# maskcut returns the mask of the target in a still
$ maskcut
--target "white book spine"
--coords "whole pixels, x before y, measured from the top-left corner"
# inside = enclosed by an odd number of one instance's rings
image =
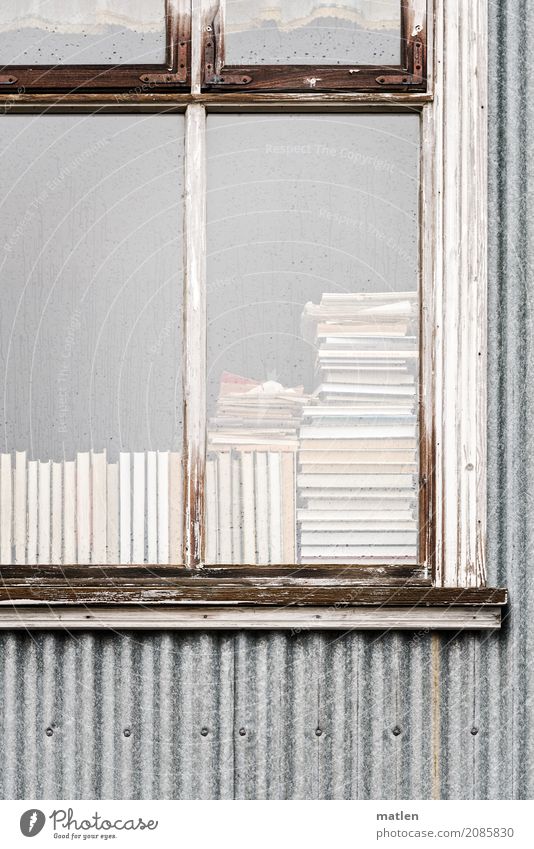
[[[157,478],[158,498],[157,513],[158,527],[158,563],[163,564],[169,563],[169,452],[158,452],[157,457]]]
[[[120,493],[120,564],[129,564],[132,562],[131,551],[131,470],[130,468],[131,456],[128,452],[121,452],[119,459]]]
[[[157,519],[157,456],[155,451],[148,451],[146,457],[147,491],[147,560],[149,564],[157,564],[158,560],[157,541],[158,528]]]
[[[51,478],[51,464],[49,460],[48,462],[39,462],[38,485],[38,563],[45,565],[50,564],[50,536]]]
[[[230,564],[232,560],[232,508],[231,485],[232,478],[231,471],[231,456],[229,451],[227,452],[220,452],[217,456],[218,471],[217,475],[218,487],[218,518],[219,540],[219,549],[218,562],[222,564]]]
[[[274,564],[280,564],[283,562],[282,557],[282,502],[281,479],[281,458],[279,453],[273,452],[268,453],[269,500],[269,563]]]
[[[217,466],[216,459],[211,458],[206,461],[206,491],[205,495],[206,503],[206,562],[211,565],[217,563],[218,548],[217,510],[218,495],[217,492]]]
[[[15,506],[14,527],[15,557],[16,564],[21,565],[26,563],[27,512],[27,475],[26,452],[17,452],[15,463],[15,487],[14,502]]]
[[[239,456],[233,455],[232,458],[232,557],[230,563],[238,565],[243,564],[242,555],[242,505],[241,482],[241,462]]]
[[[37,542],[38,520],[38,461],[29,461],[28,466],[28,525],[27,548],[27,563],[34,566],[37,562]]]
[[[119,463],[109,463],[107,466],[106,497],[107,511],[106,518],[107,522],[106,537],[106,557],[108,565],[117,565],[120,561],[120,540],[119,475]]]
[[[183,542],[183,485],[181,455],[177,452],[171,452],[169,457],[169,550],[170,562],[175,565],[183,564],[183,556],[182,552]]]
[[[106,485],[107,471],[106,452],[91,453],[92,491],[92,540],[91,563],[103,565],[107,563],[107,498]]]
[[[0,467],[0,563],[7,565],[12,563],[12,528],[13,524],[12,517],[13,512],[12,499],[12,467],[11,454],[1,454]]]
[[[252,452],[246,452],[242,454],[242,484],[243,506],[243,557],[245,565],[256,565],[256,541],[255,526],[254,475],[254,460]]]
[[[78,564],[87,566],[90,562],[91,522],[90,470],[90,454],[85,452],[77,454],[77,500],[77,522]]]
[[[133,533],[133,542],[132,559],[134,564],[141,564],[145,562],[145,456],[144,452],[135,452],[133,456],[133,519],[132,523]]]
[[[63,464],[55,461],[52,465],[52,498],[51,521],[52,529],[51,552],[51,563],[54,565],[61,565],[63,561],[62,555],[63,539]]]
[[[267,565],[269,560],[268,517],[268,511],[269,507],[268,494],[267,454],[262,452],[255,453],[255,500],[256,522],[256,539],[257,561],[258,565]]]
[[[65,461],[64,466],[63,503],[63,524],[64,528],[63,553],[63,564],[70,565],[76,564],[77,560],[76,529],[76,465],[75,461]]]
[[[282,518],[283,562],[286,564],[296,563],[296,476],[295,472],[296,458],[294,453],[284,452],[282,456]]]

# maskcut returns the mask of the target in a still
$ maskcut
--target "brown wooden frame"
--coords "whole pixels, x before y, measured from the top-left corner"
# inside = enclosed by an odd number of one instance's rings
[[[166,14],[166,55],[164,64],[84,65],[5,65],[0,70],[0,89],[8,93],[12,89],[19,93],[46,92],[91,92],[108,91],[137,93],[168,90],[175,88],[182,89],[190,84],[190,71],[191,17],[183,0],[165,0]]]
[[[395,91],[425,92],[427,88],[427,25],[426,0],[399,0],[401,7],[401,64],[393,66],[345,65],[332,66],[324,65],[225,65],[224,30],[222,8],[225,0],[216,0],[215,4],[208,0],[209,5],[204,14],[202,24],[203,41],[202,48],[203,62],[202,90],[218,91],[290,91],[294,92],[325,91],[351,91],[372,92]]]
[[[429,580],[422,580],[418,586],[408,586],[400,566],[397,576],[387,585],[378,582],[377,570],[371,576],[367,567],[237,567],[204,567],[201,572],[169,566],[94,566],[38,566],[2,567],[0,590],[0,604],[38,602],[72,604],[139,603],[148,604],[247,604],[303,606],[316,605],[412,606],[417,605],[462,606],[505,605],[508,593],[503,588],[446,588],[433,586]]]

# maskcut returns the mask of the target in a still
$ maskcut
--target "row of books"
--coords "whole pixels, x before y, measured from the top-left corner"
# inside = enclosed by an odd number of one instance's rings
[[[161,564],[182,562],[183,496],[181,455],[177,452],[150,452],[120,453],[118,462],[109,463],[104,452],[79,452],[74,460],[59,462],[28,460],[25,451],[0,455],[0,563],[5,564],[52,564],[56,565],[83,564]]]
[[[417,552],[417,369],[418,345],[415,333],[417,301],[415,293],[362,293],[358,294],[324,294],[319,304],[307,303],[303,316],[303,334],[317,351],[316,388],[304,410],[299,435],[297,490],[299,498],[298,521],[301,563],[376,563],[391,559],[414,562]]]
[[[206,560],[208,564],[260,565],[296,563],[295,516],[296,491],[295,487],[296,453],[290,450],[282,451],[234,450],[217,451],[208,455],[206,470]]]

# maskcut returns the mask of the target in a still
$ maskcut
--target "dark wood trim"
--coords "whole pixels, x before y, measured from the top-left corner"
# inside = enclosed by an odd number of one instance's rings
[[[0,90],[0,111],[4,113],[55,112],[66,111],[73,112],[104,111],[121,113],[150,111],[161,112],[173,110],[183,112],[190,103],[201,103],[214,112],[236,112],[321,111],[326,108],[333,112],[403,109],[409,108],[418,109],[433,99],[431,94],[392,92],[371,93],[353,92],[340,93],[332,92],[304,92],[300,94],[289,93],[235,92],[224,97],[220,94],[207,92],[195,94],[180,90],[180,92],[145,92],[129,91],[121,93],[78,91],[74,92],[34,93],[23,92],[11,94]]]
[[[431,581],[422,568],[398,564],[379,566],[341,566],[336,564],[259,566],[226,565],[206,566],[189,570],[180,565],[74,565],[70,566],[38,565],[0,566],[0,586],[9,582],[17,583],[46,581],[95,584],[103,581],[115,584],[125,581],[150,582],[154,579],[172,582],[183,578],[206,579],[230,579],[234,580],[249,579],[253,582],[261,579],[288,580],[293,582],[311,580],[335,584],[340,580],[363,586],[367,585],[431,587]]]
[[[416,22],[414,0],[401,0],[401,64],[388,66],[360,65],[356,64],[335,66],[321,65],[225,65],[223,19],[218,2],[209,14],[209,18],[202,22],[202,53],[203,89],[216,92],[252,91],[289,92],[327,91],[350,92],[374,92],[394,91],[427,92],[427,13]]]
[[[2,67],[2,76],[6,81],[2,88],[11,89],[19,95],[35,93],[67,93],[112,92],[136,95],[182,88],[190,84],[191,26],[191,15],[180,10],[175,0],[166,0],[166,54],[164,63],[160,64],[88,65],[8,65]]]
[[[87,568],[27,567],[3,569],[0,590],[0,604],[22,604],[26,603],[91,605],[124,604],[181,604],[210,605],[215,604],[284,605],[434,606],[464,606],[505,605],[508,593],[503,588],[438,588],[430,586],[390,585],[365,585],[348,570],[343,574],[326,572],[322,570],[304,570],[304,575],[296,566],[293,571],[259,568],[205,569],[201,572],[170,567],[166,568],[94,567]]]

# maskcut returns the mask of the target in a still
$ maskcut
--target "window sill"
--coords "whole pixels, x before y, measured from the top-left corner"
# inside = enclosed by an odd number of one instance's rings
[[[507,603],[507,590],[498,588],[444,588],[406,582],[401,585],[365,585],[349,569],[333,574],[326,570],[287,569],[235,568],[206,569],[193,572],[175,568],[92,567],[62,569],[55,567],[26,567],[3,569],[0,591],[0,629],[98,629],[102,628],[141,629],[275,629],[282,630],[315,629],[393,629],[412,630],[421,628],[443,630],[474,629],[498,629],[501,624],[501,607]]]

